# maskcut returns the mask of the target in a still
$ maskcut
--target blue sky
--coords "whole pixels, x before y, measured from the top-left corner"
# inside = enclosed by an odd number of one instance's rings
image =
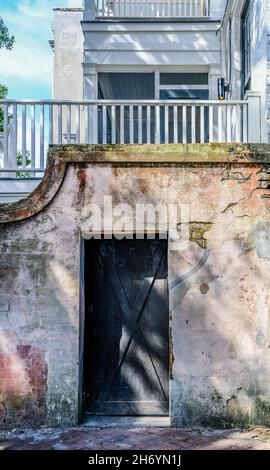
[[[9,90],[8,98],[21,99],[48,99],[52,97],[52,78],[53,54],[48,42],[53,36],[52,31],[53,7],[60,7],[75,6],[76,2],[79,4],[81,0],[0,0],[0,16],[3,18],[11,33],[15,35],[16,42],[13,51],[0,50],[0,83],[8,86]]]

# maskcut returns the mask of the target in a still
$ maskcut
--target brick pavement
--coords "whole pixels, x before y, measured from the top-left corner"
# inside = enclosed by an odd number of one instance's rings
[[[227,430],[222,431],[218,430],[195,429],[194,430],[152,427],[148,428],[125,428],[121,427],[101,428],[81,427],[60,430],[52,429],[43,429],[38,431],[30,430],[23,431],[19,430],[14,430],[10,432],[0,432],[0,450],[98,450],[179,450],[192,449],[197,450],[201,449],[222,450],[261,450],[259,449],[270,450],[270,429],[262,428],[253,428],[245,431]]]

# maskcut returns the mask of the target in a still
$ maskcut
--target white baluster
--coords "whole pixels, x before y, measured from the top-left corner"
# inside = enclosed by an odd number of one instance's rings
[[[206,6],[207,4],[206,11],[206,16],[210,16],[210,0],[206,0]]]
[[[120,108],[120,144],[124,144],[125,137],[124,134],[124,105],[121,105]]]
[[[165,144],[168,144],[169,142],[169,107],[167,106],[165,106],[165,112],[164,116],[165,122]]]
[[[243,127],[242,131],[243,137],[243,141],[245,144],[248,140],[248,107],[245,103],[242,107],[243,119]]]
[[[223,128],[223,122],[222,115],[223,109],[221,105],[218,108],[218,142],[222,142]]]
[[[130,135],[130,144],[134,144],[134,110],[133,105],[130,105],[129,108],[129,125],[130,131],[129,129]]]
[[[183,144],[186,144],[187,142],[187,108],[188,107],[184,106],[182,108],[183,117],[182,115],[183,121],[183,131],[182,138]]]
[[[43,103],[40,107],[40,168],[44,168],[45,157],[44,152],[45,148],[44,150],[44,105]]]
[[[36,148],[36,121],[35,123],[36,112],[35,105],[32,105],[31,108],[31,168],[33,169],[35,168]]]
[[[142,144],[142,106],[138,106],[138,143],[141,144]]]
[[[25,168],[26,168],[26,150],[27,152],[26,143],[26,137],[27,133],[26,122],[26,105],[23,105],[22,108],[22,167]]]
[[[12,131],[13,129],[12,136],[12,168],[16,168],[17,166],[17,142],[18,136],[17,138],[18,128],[18,121],[17,108],[17,104],[14,104],[13,106],[12,119]]]
[[[203,143],[205,142],[205,110],[204,106],[200,106],[200,142]]]
[[[51,104],[49,104],[49,145],[52,145],[53,143],[53,105]]]
[[[162,17],[166,16],[166,7],[165,9],[166,5],[163,0],[161,14],[160,16],[164,16]]]
[[[235,107],[235,117],[236,135],[236,142],[241,142],[241,138],[240,127],[241,121],[240,106],[238,103]]]
[[[81,122],[81,118],[80,113],[81,115],[80,105],[77,106],[76,119],[76,143],[78,144],[82,143],[80,141],[80,136]]]
[[[160,144],[160,107],[161,106],[157,105],[155,107],[155,144]]]
[[[147,106],[147,144],[150,144],[151,142],[151,107],[149,106]]]
[[[106,105],[103,105],[102,108],[102,142],[103,144],[107,144],[107,109]]]
[[[62,105],[58,105],[58,144],[61,145],[62,143]]]
[[[213,105],[209,106],[209,142],[213,142],[214,138],[214,120]]]
[[[174,106],[173,110],[173,114],[174,130],[174,142],[175,144],[178,143],[178,107],[176,106]]]
[[[195,117],[196,109],[195,105],[192,105],[191,108],[191,125],[192,139],[192,143],[195,143],[196,141],[196,134],[195,121]]]
[[[116,112],[115,105],[112,105],[111,110],[111,143],[114,144],[116,143]]]
[[[8,167],[9,157],[9,106],[8,104],[4,106],[4,166],[7,167]]]
[[[227,142],[232,142],[232,130],[231,113],[231,106],[229,105],[227,105]]]
[[[70,144],[71,142],[71,105],[67,105],[67,144]]]

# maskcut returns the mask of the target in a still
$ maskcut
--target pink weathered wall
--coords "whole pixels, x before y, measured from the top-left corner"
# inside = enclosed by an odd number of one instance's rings
[[[14,205],[0,206],[0,427],[30,424],[74,424],[78,422],[80,403],[79,339],[82,333],[80,292],[81,270],[80,262],[82,239],[87,236],[88,205],[93,202],[101,204],[105,195],[111,195],[114,203],[129,203],[132,208],[138,203],[180,202],[190,207],[189,242],[184,250],[173,250],[173,241],[169,240],[168,262],[169,266],[171,346],[171,418],[174,425],[201,424],[219,426],[270,424],[270,330],[269,326],[270,288],[270,226],[269,217],[270,175],[270,148],[266,146],[190,145],[169,146],[57,147],[51,150],[47,172],[41,186],[26,200]]]

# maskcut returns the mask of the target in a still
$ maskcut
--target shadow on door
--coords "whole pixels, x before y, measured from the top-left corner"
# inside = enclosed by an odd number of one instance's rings
[[[85,311],[83,400],[85,413],[108,415],[168,415],[169,405],[169,325],[167,267],[167,240],[151,239],[133,240],[101,240],[85,241]]]

